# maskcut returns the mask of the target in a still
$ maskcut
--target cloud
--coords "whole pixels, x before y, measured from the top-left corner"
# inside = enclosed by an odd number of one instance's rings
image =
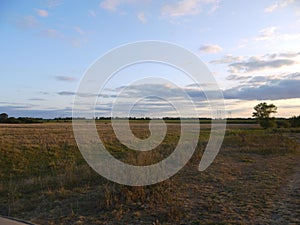
[[[284,79],[278,80],[280,79],[271,79],[266,83],[260,86],[252,85],[251,82],[248,86],[242,85],[244,86],[235,87],[224,91],[223,93],[225,98],[228,99],[253,100],[276,100],[283,99],[300,98],[300,94],[299,90],[300,84],[300,80],[296,79],[290,79],[288,80]]]
[[[56,93],[61,96],[73,96],[77,95],[77,96],[86,98],[93,97],[97,97],[98,95],[99,94],[91,93],[82,93],[70,91],[61,91]]]
[[[138,0],[104,0],[100,3],[100,7],[106,10],[114,12],[115,11],[122,5],[125,4],[134,4],[144,2],[145,0],[144,1]]]
[[[283,53],[278,53],[277,55],[278,57],[293,58],[299,56],[300,56],[300,52],[287,52]]]
[[[55,29],[46,29],[41,31],[42,36],[50,38],[64,38],[64,35],[59,31]]]
[[[73,82],[77,80],[73,77],[67,76],[55,76],[54,78],[60,81],[71,82]]]
[[[62,92],[58,92],[57,94],[63,96],[72,96],[76,95],[76,92],[66,91],[60,91]]]
[[[274,26],[272,26],[263,29],[259,31],[259,36],[252,38],[256,41],[268,41],[272,40],[279,41],[287,41],[300,39],[300,33],[296,32],[297,33],[278,33],[278,28]]]
[[[27,104],[12,102],[1,102],[0,108],[0,112],[4,112],[8,114],[9,117],[30,117],[47,118],[64,117],[68,116],[68,117],[72,116],[72,109],[67,107],[62,109],[55,108],[49,109],[51,108],[45,109],[41,109],[39,105]],[[37,102],[38,98],[34,98],[30,100],[32,100],[36,99]]]
[[[47,0],[47,7],[50,8],[54,8],[59,6],[63,4],[63,0]]]
[[[122,94],[120,104],[124,104],[124,107],[133,102],[137,99],[143,98],[143,101],[141,101],[135,106],[135,110],[140,113],[154,113],[164,116],[169,115],[172,111],[167,101],[161,99],[167,99],[171,102],[176,101],[180,103],[186,100],[181,98],[183,90],[192,100],[196,107],[198,107],[201,112],[207,108],[207,99],[205,93],[198,87],[197,89],[195,84],[183,87],[172,86],[165,84],[138,84],[127,87],[126,93]],[[241,77],[244,82],[243,84],[235,87],[223,90],[223,93],[225,100],[238,100],[242,101],[249,100],[270,100],[293,99],[300,98],[299,85],[300,87],[300,73],[295,73],[291,74],[288,74],[280,79],[276,78],[260,76],[250,77],[252,76]],[[241,78],[240,76],[236,75],[231,78],[237,80]],[[205,91],[213,95],[214,91]],[[117,99],[121,96],[116,95]],[[162,98],[154,97],[158,96]],[[290,79],[286,78],[290,77]]]
[[[218,45],[204,45],[200,47],[200,51],[202,52],[209,53],[217,53],[222,51],[224,49]]]
[[[263,83],[267,82],[268,81],[268,77],[264,76],[253,76],[255,77],[251,77],[253,78],[249,80],[248,83],[254,84]],[[272,79],[273,81],[276,79]]]
[[[184,0],[180,1],[175,4],[171,4],[165,5],[162,9],[162,15],[165,16],[174,17],[178,17],[188,15],[194,15],[199,13],[200,11],[200,4],[199,6],[200,1],[196,0]]]
[[[178,2],[171,4],[167,4],[163,6],[161,12],[162,16],[171,17],[180,17],[188,15],[195,15],[201,13],[203,4],[204,5],[211,5],[211,7],[210,11],[214,11],[218,8],[219,2],[219,0],[182,0]]]
[[[137,16],[137,17],[139,20],[140,21],[143,23],[146,23],[147,21],[147,19],[144,12],[139,12]]]
[[[27,16],[23,17],[23,18],[16,21],[17,26],[21,28],[27,29],[31,28],[35,28],[39,25],[38,22],[34,16]]]
[[[35,9],[38,15],[38,16],[43,17],[48,17],[49,15],[49,14],[46,10],[40,9]]]
[[[282,52],[280,53],[273,53],[264,55],[263,57],[269,59],[284,58],[294,58],[300,56],[300,52]]]
[[[34,101],[45,101],[47,99],[39,98],[31,98],[27,100]]]
[[[88,15],[92,17],[96,17],[96,12],[92,10],[88,10]]]
[[[16,106],[7,105],[5,106],[0,106],[0,112],[5,112],[11,117],[31,117],[42,118],[49,119],[47,118],[66,117],[71,117],[72,115],[72,109],[68,108],[60,109],[35,109],[31,107],[23,106],[18,107]]]
[[[266,69],[274,69],[292,65],[296,63],[297,62],[289,59],[281,59],[267,60],[263,60],[257,57],[252,57],[247,60],[242,62],[233,63],[229,65],[229,71],[233,73],[242,72],[249,72],[258,71]]]
[[[117,8],[120,4],[121,6],[122,0],[105,0],[101,2],[100,5],[103,9],[111,11],[116,11]]]
[[[84,35],[85,33],[85,32],[81,27],[77,26],[76,27],[75,25],[74,30],[81,35]]]
[[[243,81],[250,79],[252,76],[246,76],[234,75],[230,75],[225,78],[228,80]]]
[[[292,73],[285,76],[286,79],[300,79],[300,72],[295,72],[297,73]]]
[[[270,13],[278,9],[284,8],[291,4],[295,3],[297,1],[295,0],[283,0],[279,2],[277,2],[274,4],[266,8],[265,7],[265,12]]]
[[[272,27],[268,27],[263,29],[259,31],[260,35],[254,39],[257,41],[263,41],[267,40],[274,39],[274,38],[276,35],[275,33],[277,29],[277,27],[273,26]]]
[[[239,61],[243,60],[244,57],[240,56],[224,55],[226,56],[224,56],[220,59],[210,61],[210,63],[215,64],[225,64]]]
[[[219,59],[213,60],[209,62],[212,64],[231,64],[240,62],[252,61],[268,60],[283,59],[293,59],[299,56],[300,56],[300,52],[296,52],[289,51],[285,52],[270,53],[260,56],[254,56],[250,57],[240,56],[226,55]]]
[[[123,101],[131,101],[134,99],[143,99],[146,95],[148,99],[158,99],[157,96],[161,97],[163,99],[167,99],[177,101],[181,101],[184,99],[183,92],[184,92],[189,96],[194,99],[198,101],[206,100],[206,96],[203,90],[205,90],[206,94],[209,93],[209,97],[210,95],[213,99],[216,93],[215,91],[217,87],[214,83],[200,84],[202,85],[195,84],[191,84],[187,86],[182,87],[174,85],[167,83],[161,83],[159,84],[155,83],[151,84],[147,83],[148,84],[138,84],[124,87],[116,88],[115,92],[120,94],[112,95],[118,98],[122,98]],[[114,90],[109,90],[112,91]]]

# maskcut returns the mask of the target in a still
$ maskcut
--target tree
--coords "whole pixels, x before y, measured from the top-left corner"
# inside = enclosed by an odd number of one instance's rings
[[[257,119],[259,123],[264,129],[269,128],[276,126],[275,119],[274,117],[270,117],[271,114],[273,113],[277,113],[277,107],[273,104],[269,104],[269,105],[266,102],[260,103],[254,107],[255,112],[251,115]]]
[[[8,119],[8,115],[5,113],[1,113],[0,116],[0,122],[3,122],[7,120]]]
[[[291,117],[289,120],[291,124],[292,127],[300,127],[300,115],[296,117],[296,116]]]

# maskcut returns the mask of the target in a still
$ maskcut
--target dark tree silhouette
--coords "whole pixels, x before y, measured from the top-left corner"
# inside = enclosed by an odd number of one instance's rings
[[[7,120],[8,118],[8,114],[4,113],[1,113],[0,116],[0,122],[3,122]]]
[[[265,102],[261,103],[260,103],[254,107],[255,112],[253,112],[252,116],[256,118],[261,126],[265,129],[270,128],[276,126],[275,119],[274,117],[270,117],[271,114],[273,113],[277,113],[277,107],[273,104],[269,104],[269,105]]]

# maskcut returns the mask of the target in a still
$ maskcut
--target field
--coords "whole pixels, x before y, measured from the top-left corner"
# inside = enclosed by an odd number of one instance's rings
[[[154,185],[141,187],[131,187],[114,183],[103,178],[90,168],[81,155],[74,138],[71,123],[58,123],[26,124],[0,124],[0,215],[19,218],[39,224],[203,224],[300,224],[300,130],[283,129],[275,130],[263,130],[254,124],[236,124],[228,125],[224,141],[220,152],[211,166],[203,172],[199,172],[197,168],[210,134],[210,124],[201,125],[201,132],[197,148],[190,162],[176,175],[165,181]],[[123,161],[138,165],[147,165],[167,157],[177,144],[180,134],[180,123],[169,123],[167,135],[162,144],[150,153],[146,152],[139,153],[131,151],[117,141],[109,122],[97,122],[97,128],[103,142],[113,156]],[[133,122],[131,128],[135,135],[141,138],[146,138],[149,134],[147,122]]]

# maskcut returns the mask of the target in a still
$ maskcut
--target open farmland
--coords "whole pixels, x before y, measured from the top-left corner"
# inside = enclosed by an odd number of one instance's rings
[[[275,131],[262,130],[255,124],[244,125],[238,124],[228,126],[220,153],[210,167],[202,173],[197,168],[209,137],[210,129],[208,124],[202,125],[198,146],[190,162],[177,174],[168,180],[154,185],[142,187],[132,187],[116,184],[105,179],[92,170],[81,156],[75,141],[71,123],[54,123],[9,125],[0,124],[0,214],[23,219],[39,224],[229,224],[259,224],[300,223],[300,169],[300,135],[299,130],[284,129]],[[122,161],[138,165],[147,165],[165,158],[172,152],[178,141],[180,134],[180,123],[169,123],[167,135],[161,145],[151,152],[136,153],[126,148],[115,138],[110,122],[98,122],[97,126],[100,137],[111,154]],[[133,122],[131,128],[134,134],[142,139],[150,135],[147,122]]]

